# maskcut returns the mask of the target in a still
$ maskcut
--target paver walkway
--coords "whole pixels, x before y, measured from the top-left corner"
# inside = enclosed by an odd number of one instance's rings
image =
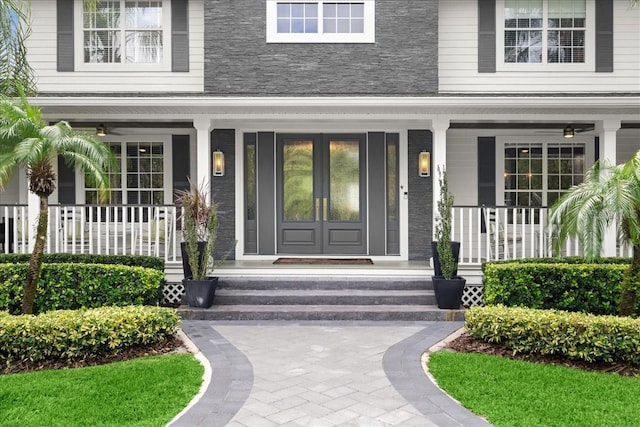
[[[228,426],[232,427],[299,426],[490,426],[487,422],[467,411],[432,384],[422,370],[420,360],[422,352],[461,327],[462,322],[309,322],[303,323],[281,322],[229,322],[183,321],[182,328],[210,362],[213,372],[211,383],[203,397],[171,426]]]

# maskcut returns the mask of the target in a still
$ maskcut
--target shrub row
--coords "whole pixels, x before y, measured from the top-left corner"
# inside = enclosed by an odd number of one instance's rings
[[[530,262],[513,261],[515,262],[490,262],[483,265],[484,277],[484,301],[486,305],[499,304],[544,309],[555,309],[584,312],[595,314],[617,314],[623,277],[629,268],[628,263],[613,262],[593,264]]]
[[[572,313],[555,310],[543,310],[497,306],[470,308],[465,314],[465,326],[471,336],[486,342],[497,343],[512,349],[514,354],[558,355],[588,362],[620,362],[640,365],[640,319],[611,316],[598,316],[581,313]]]
[[[174,336],[179,325],[179,316],[175,310],[166,308],[142,306],[130,306],[126,307],[106,307],[94,309],[72,311],[68,310],[53,311],[35,316],[30,315],[12,316],[5,312],[0,312],[0,362],[6,366],[16,362],[24,361],[37,362],[45,360],[82,360],[97,356],[114,355],[132,347],[157,343]]]
[[[52,310],[92,308],[110,305],[122,306],[127,305],[152,304],[157,303],[164,280],[164,272],[142,267],[133,267],[117,265],[83,264],[53,264],[43,264],[35,301],[34,310],[41,313]],[[17,315],[20,311],[25,280],[29,264],[0,264],[0,309]]]
[[[152,256],[136,255],[108,255],[86,254],[51,253],[43,255],[43,263],[72,263],[95,264],[109,264],[144,267],[164,272],[164,259]],[[0,264],[5,263],[25,263],[29,262],[31,254],[0,254]]]
[[[532,258],[526,258],[515,260],[499,260],[487,262],[483,265],[494,264],[509,264],[513,263],[526,264],[556,264],[560,263],[565,264],[585,264],[589,263],[584,256],[566,256],[564,257]],[[597,261],[598,264],[622,264],[626,265],[631,264],[631,258],[627,257],[607,257],[605,258],[599,258]]]

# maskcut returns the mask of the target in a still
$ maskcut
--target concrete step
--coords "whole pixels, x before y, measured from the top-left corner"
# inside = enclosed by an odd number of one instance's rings
[[[341,290],[345,289],[360,290],[432,290],[433,288],[430,277],[418,278],[391,278],[369,277],[328,277],[272,277],[256,278],[220,277],[218,284],[218,289],[242,289],[263,290],[286,289],[331,290]]]
[[[379,321],[460,321],[464,320],[464,310],[442,310],[430,305],[296,305],[218,305],[214,304],[210,309],[201,309],[182,306],[178,309],[183,319],[198,320],[286,320],[291,321],[314,320],[356,320]]]
[[[266,290],[220,288],[216,290],[215,299],[215,305],[436,305],[435,296],[433,290],[379,290],[345,289],[330,290],[324,289],[274,289]]]

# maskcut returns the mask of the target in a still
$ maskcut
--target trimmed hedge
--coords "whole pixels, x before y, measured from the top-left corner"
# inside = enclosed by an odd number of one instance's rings
[[[152,256],[134,255],[107,255],[85,254],[51,253],[53,254],[43,254],[43,263],[71,263],[94,264],[109,264],[144,267],[164,272],[165,264],[162,258]],[[13,264],[18,263],[28,263],[30,258],[31,254],[0,254],[0,264],[9,263]]]
[[[40,313],[52,310],[91,308],[115,305],[115,306],[153,304],[157,302],[164,279],[164,272],[142,267],[133,267],[120,265],[88,264],[62,264],[51,263],[43,265],[33,310]],[[20,314],[25,279],[27,274],[28,264],[0,264],[0,310],[5,310],[13,314]]]
[[[46,360],[82,360],[97,356],[115,355],[131,347],[154,344],[175,336],[179,323],[179,317],[176,310],[160,307],[131,306],[127,307],[106,307],[95,309],[73,311],[69,310],[53,311],[35,316],[31,315],[12,316],[5,312],[0,312],[0,361],[4,366],[21,361],[36,362]]]
[[[594,262],[588,262],[584,256],[567,256],[565,257],[532,258],[526,258],[515,260],[502,260],[490,261],[483,264],[483,266],[491,264],[509,264],[513,263],[528,264],[559,264],[557,263],[566,264],[590,264]],[[605,258],[599,258],[596,263],[599,264],[623,264],[627,265],[631,264],[631,258],[627,257],[607,257]]]
[[[535,262],[530,260],[506,262],[488,262],[483,265],[484,279],[484,301],[486,305],[500,304],[542,309],[555,309],[584,312],[595,314],[613,315],[618,313],[622,279],[629,268],[629,258],[613,258],[601,263],[577,263],[573,257],[571,263],[551,263],[547,261]]]
[[[557,355],[588,362],[620,362],[640,365],[640,319],[612,316],[598,316],[581,313],[572,313],[554,310],[543,310],[498,306],[474,307],[465,312],[465,327],[472,337],[488,342],[500,344],[512,349],[514,354]]]

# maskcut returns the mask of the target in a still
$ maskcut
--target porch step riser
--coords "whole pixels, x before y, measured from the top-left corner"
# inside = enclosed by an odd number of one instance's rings
[[[270,279],[220,278],[218,284],[218,289],[267,290],[300,289],[311,290],[345,290],[349,289],[354,290],[433,290],[431,279],[383,280],[376,278],[366,279],[320,278]]]
[[[191,309],[181,310],[182,319],[197,320],[251,320],[264,321],[271,320],[294,321],[464,321],[464,314],[463,310],[441,310],[431,306],[425,306],[425,310],[417,311],[396,312],[340,311],[271,311],[227,311],[221,312],[214,309],[205,310]]]
[[[308,295],[281,295],[277,296],[254,294],[256,295],[238,295],[217,293],[215,299],[215,304],[220,305],[416,305],[436,305],[435,296],[431,293],[430,295],[384,296],[351,295],[333,296],[324,296],[315,294],[311,291]]]

